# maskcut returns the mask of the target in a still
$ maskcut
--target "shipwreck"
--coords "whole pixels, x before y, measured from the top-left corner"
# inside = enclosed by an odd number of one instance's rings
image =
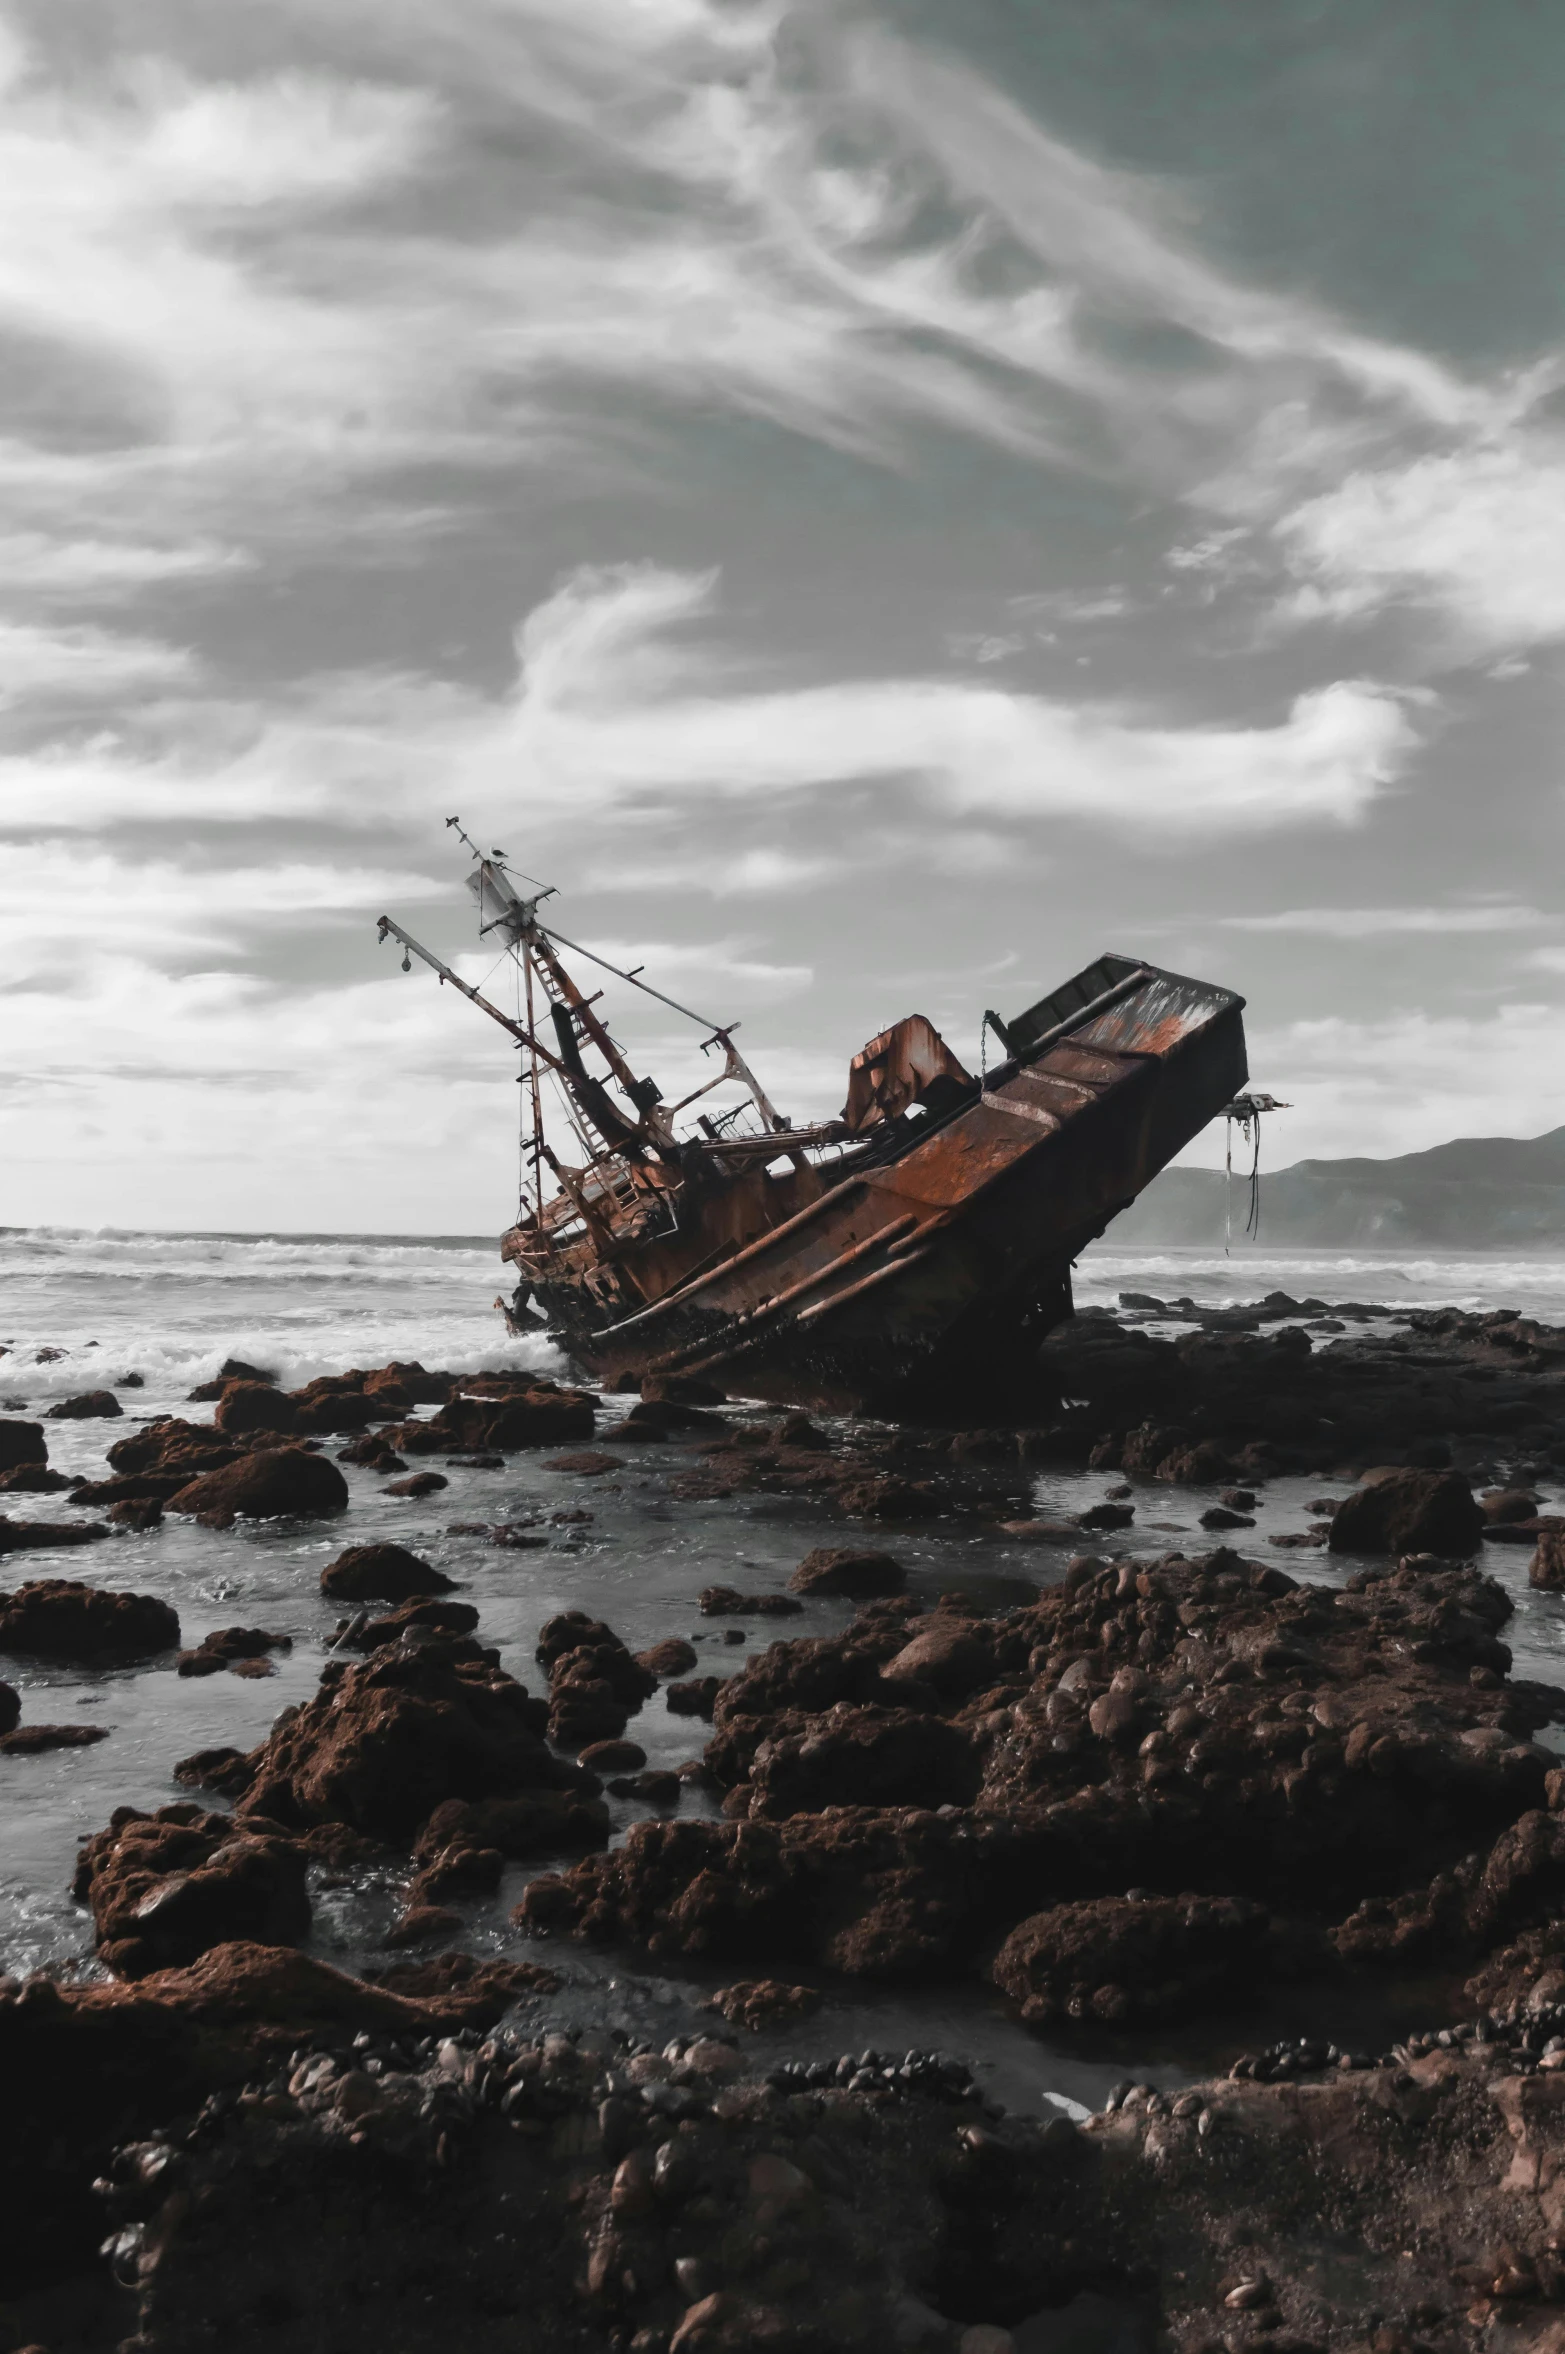
[[[1250,1110],[1241,996],[1124,954],[1106,953],[1016,1015],[983,1014],[1003,1058],[975,1077],[922,1015],[906,1015],[853,1056],[841,1115],[796,1126],[777,1107],[735,1044],[736,1023],[714,1023],[565,937],[539,913],[553,891],[512,874],[503,852],[481,855],[465,834],[482,939],[515,961],[517,1013],[507,1014],[387,915],[379,929],[508,1031],[520,1052],[524,1108],[519,1215],[499,1245],[517,1280],[503,1308],[512,1331],[547,1328],[574,1361],[607,1386],[696,1377],[732,1392],[832,1411],[917,1412],[1015,1387],[1048,1330],[1070,1314],[1072,1260],[1213,1117]],[[695,1023],[716,1070],[675,1101],[633,1067],[566,959],[589,963]]]

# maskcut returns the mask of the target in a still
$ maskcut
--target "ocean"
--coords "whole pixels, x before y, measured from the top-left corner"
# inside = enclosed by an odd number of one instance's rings
[[[0,1349],[0,1392],[10,1385],[39,1406],[131,1371],[139,1372],[158,1411],[173,1405],[231,1355],[269,1368],[286,1387],[325,1373],[407,1359],[468,1370],[522,1364],[558,1371],[562,1362],[545,1339],[509,1340],[493,1300],[508,1284],[493,1240],[474,1237],[180,1234],[0,1227]],[[1565,1257],[1399,1255],[1394,1252],[1183,1248],[1115,1248],[1108,1239],[1083,1254],[1074,1279],[1078,1305],[1113,1304],[1122,1288],[1233,1306],[1279,1290],[1301,1297],[1414,1306],[1507,1307],[1548,1320],[1565,1320]],[[51,1347],[64,1352],[40,1365],[37,1353]]]
[[[351,1508],[343,1523],[259,1524],[216,1533],[181,1520],[79,1551],[31,1554],[10,1564],[10,1580],[57,1574],[160,1595],[179,1610],[185,1643],[235,1622],[287,1632],[294,1642],[267,1679],[179,1679],[171,1657],[105,1673],[8,1658],[0,1669],[22,1692],[25,1722],[103,1722],[111,1735],[93,1747],[0,1759],[0,1968],[94,1972],[89,1921],[68,1895],[76,1845],[123,1803],[153,1808],[190,1795],[172,1779],[176,1760],[201,1747],[259,1742],[282,1707],[311,1696],[338,1613],[319,1596],[318,1572],[346,1542],[394,1536],[443,1569],[481,1609],[481,1634],[512,1672],[540,1688],[532,1653],[544,1618],[572,1605],[604,1618],[636,1649],[673,1633],[696,1641],[703,1671],[734,1668],[776,1635],[774,1621],[746,1628],[738,1646],[695,1608],[702,1585],[778,1586],[812,1545],[840,1541],[840,1523],[819,1498],[746,1494],[692,1503],[669,1495],[668,1476],[691,1462],[675,1444],[637,1449],[612,1476],[585,1481],[524,1453],[494,1471],[446,1468],[449,1488],[428,1499],[398,1503],[370,1471],[349,1470]],[[186,1394],[236,1355],[295,1385],[315,1375],[403,1359],[465,1370],[521,1364],[568,1372],[545,1338],[509,1339],[492,1304],[503,1278],[493,1241],[470,1237],[172,1234],[0,1229],[0,1412],[40,1414],[61,1397],[140,1376],[141,1387],[119,1389],[126,1420],[49,1423],[50,1460],[68,1472],[101,1477],[105,1447],[140,1416],[191,1412]],[[1025,2032],[984,1988],[893,1992],[845,1988],[777,2047],[808,2058],[859,2047],[947,2046],[979,2068],[986,2087],[1012,2107],[1095,2102],[1128,2071],[1172,2086],[1224,2061],[1233,2034],[1279,2033],[1295,2019],[1225,2019],[1211,2030],[1089,2051]],[[1565,1260],[1287,1251],[1117,1250],[1100,1243],[1077,1268],[1078,1304],[1112,1304],[1122,1289],[1230,1306],[1280,1290],[1329,1302],[1506,1307],[1565,1322]],[[884,1533],[923,1600],[957,1588],[1000,1607],[1060,1575],[1068,1556],[958,1521]],[[568,1979],[549,2015],[643,2031],[699,2030],[700,1973],[669,1976],[578,1949],[548,1950]],[[353,1968],[375,1960],[397,1908],[397,1875],[368,1872],[345,1884],[317,1876],[315,1949]],[[1524,1551],[1493,1547],[1485,1563],[1512,1591],[1517,1670],[1565,1683],[1565,1622],[1556,1597],[1529,1592]],[[1202,1544],[1198,1497],[1160,1494],[1114,1548],[1147,1553]],[[477,1952],[529,1952],[508,1919],[529,1869],[516,1866],[495,1898],[464,1904],[465,1940]],[[1247,1547],[1310,1524],[1307,1506],[1332,1484],[1317,1477],[1268,1482]],[[631,1724],[652,1765],[674,1765],[698,1752],[705,1729],[669,1714],[659,1696]],[[1033,1479],[1033,1510],[1054,1521],[1100,1498],[1103,1476],[1047,1469]],[[489,1546],[460,1523],[530,1520],[546,1542],[529,1552]],[[74,1517],[68,1495],[5,1498],[4,1509],[33,1520]],[[1294,1573],[1336,1584],[1357,1564],[1316,1553],[1286,1556]],[[848,1623],[851,1605],[823,1602],[782,1631],[828,1633]],[[648,1810],[637,1800],[614,1800],[616,1835]],[[606,1428],[632,1401],[605,1401]]]

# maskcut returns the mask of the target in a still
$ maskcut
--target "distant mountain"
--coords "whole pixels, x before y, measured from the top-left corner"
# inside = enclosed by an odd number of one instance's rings
[[[1565,1248],[1565,1126],[1534,1138],[1465,1138],[1394,1159],[1305,1160],[1260,1179],[1260,1244],[1332,1247],[1411,1247],[1461,1250]],[[1223,1241],[1226,1181],[1221,1171],[1175,1168],[1164,1171],[1107,1230],[1110,1244],[1204,1245]],[[1249,1205],[1249,1182],[1235,1174],[1232,1186],[1232,1226],[1236,1241],[1243,1236]]]

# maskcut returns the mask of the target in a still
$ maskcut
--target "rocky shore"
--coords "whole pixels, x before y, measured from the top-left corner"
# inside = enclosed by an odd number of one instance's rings
[[[1565,1522],[1546,1502],[1565,1471],[1565,1334],[1516,1316],[1416,1315],[1281,1298],[1239,1315],[1129,1294],[1119,1316],[1082,1316],[1044,1346],[1036,1388],[1008,1427],[875,1429],[733,1414],[714,1391],[670,1384],[623,1412],[535,1374],[450,1375],[403,1363],[282,1390],[251,1365],[208,1385],[211,1419],[125,1420],[112,1390],[66,1400],[56,1419],[110,1426],[102,1477],[59,1474],[44,1421],[0,1420],[0,1486],[61,1504],[0,1515],[0,1551],[93,1550],[0,1596],[0,1653],[125,1672],[156,1658],[237,1695],[294,1646],[274,1624],[216,1626],[186,1646],[179,1611],[111,1579],[115,1535],[160,1545],[164,1517],[233,1546],[253,1523],[343,1528],[351,1471],[415,1502],[460,1470],[534,1450],[549,1470],[610,1483],[642,1453],[670,1511],[729,1495],[805,1497],[828,1526],[785,1584],[694,1583],[686,1607],[718,1631],[632,1643],[590,1610],[555,1610],[524,1682],[417,1544],[345,1542],[312,1578],[336,1615],[319,1684],[255,1740],[191,1752],[173,1803],[120,1807],[82,1844],[74,1878],[96,1965],[0,1992],[0,2040],[16,2118],[1,2196],[19,2229],[0,2265],[0,2350],[470,2344],[694,2354],[706,2349],[924,2346],[939,2354],[1092,2346],[1442,2349],[1502,2326],[1518,2346],[1565,2335],[1565,2091],[1565,1689],[1514,1673],[1507,1563],[1548,1599],[1565,1584]],[[753,2030],[807,2014],[834,1985],[975,1984],[1051,2037],[1162,2034],[1259,1994],[1349,2021],[1417,1973],[1447,1988],[1444,2032],[1367,2050],[1350,2034],[1269,2044],[1174,2098],[1128,2083],[1095,2118],[1008,2119],[980,2098],[959,2054],[868,2051],[756,2070],[740,2046]],[[657,2047],[605,2031],[524,2033],[505,2018],[583,1947],[726,1977],[710,2033]],[[1022,1549],[1041,1581],[1010,1596],[911,1591],[909,1533],[937,1524]],[[400,1891],[387,1960],[355,1978],[309,1955],[320,1889],[359,1874]],[[503,1955],[465,1953],[463,1903],[527,1872]],[[1257,1498],[1299,1474],[1335,1485],[1309,1528],[1259,1538]],[[34,1723],[0,1684],[0,1751],[67,1746],[104,1728]],[[701,1754],[650,1768],[634,1721],[660,1695]],[[1032,1502],[1050,1468],[1100,1477],[1099,1499],[1060,1522]],[[1145,1522],[1172,1493],[1197,1510],[1203,1541],[1149,1550]],[[777,1620],[782,1638],[719,1673],[723,1621]],[[530,1524],[493,1521],[452,1533],[525,1548]],[[610,1800],[645,1809],[620,1837]]]
[[[1565,2015],[1544,2004],[1471,2019],[1374,2062],[1304,2047],[1267,2083],[1241,2072],[1168,2098],[1131,2084],[1085,2122],[1009,2118],[981,2099],[960,2062],[939,2053],[862,2053],[758,2078],[721,2033],[653,2046],[586,2034],[519,2035],[493,2023],[508,1990],[481,1980],[443,1994],[368,1988],[271,1948],[229,1945],[198,1969],[122,1991],[60,1992],[38,1983],[0,2000],[7,2082],[49,2108],[56,2150],[10,2166],[6,2212],[31,2228],[12,2259],[0,2324],[80,2354],[191,2354],[212,2347],[590,2349],[622,2354],[831,2354],[834,2348],[992,2354],[1067,2344],[1208,2349],[1448,2348],[1557,2346],[1565,2305]],[[58,2167],[67,2134],[77,2169]]]

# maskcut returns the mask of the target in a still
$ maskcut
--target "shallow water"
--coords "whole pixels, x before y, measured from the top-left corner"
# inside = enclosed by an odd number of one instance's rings
[[[507,1669],[541,1688],[532,1653],[543,1619],[571,1605],[607,1619],[634,1649],[673,1633],[691,1637],[707,1670],[732,1669],[772,1639],[845,1626],[852,1606],[813,1601],[799,1619],[746,1625],[742,1644],[696,1611],[698,1589],[714,1581],[779,1591],[803,1553],[843,1525],[812,1499],[745,1496],[695,1504],[668,1496],[668,1476],[701,1460],[688,1446],[636,1446],[603,1478],[553,1472],[525,1453],[493,1472],[447,1469],[448,1489],[416,1503],[389,1498],[378,1475],[345,1466],[352,1502],[344,1520],[208,1531],[182,1521],[78,1551],[32,1554],[13,1576],[64,1575],[160,1595],[178,1608],[187,1645],[218,1625],[258,1624],[294,1637],[271,1677],[179,1679],[171,1660],[100,1674],[7,1660],[29,1722],[101,1721],[112,1736],[88,1749],[0,1759],[0,1967],[91,1966],[87,1918],[67,1894],[76,1845],[123,1802],[150,1807],[190,1796],[171,1780],[174,1762],[199,1747],[258,1742],[283,1706],[311,1694],[339,1609],[319,1598],[318,1570],[348,1542],[395,1535],[456,1579]],[[276,1370],[285,1382],[399,1356],[467,1367],[556,1363],[545,1342],[507,1342],[490,1310],[496,1263],[487,1247],[395,1241],[21,1235],[0,1234],[0,1396],[40,1411],[53,1399],[139,1370],[146,1386],[120,1393],[128,1419],[49,1425],[50,1459],[63,1470],[101,1476],[105,1448],[139,1417],[185,1408],[186,1391],[232,1353]],[[817,2017],[752,2042],[759,2058],[937,2046],[961,2054],[1007,2107],[1034,2110],[1047,2099],[1094,2106],[1125,2075],[1176,2086],[1283,2032],[1323,2032],[1374,2044],[1443,2013],[1450,1989],[1403,1984],[1387,1992],[1381,2016],[1348,2025],[1319,1995],[1272,1994],[1258,2011],[1178,2033],[1051,2040],[1023,2031],[1000,1998],[977,1986],[893,1991],[835,1986]],[[497,1899],[460,1906],[474,1950],[546,1959],[566,1974],[565,1990],[536,2007],[551,2018],[669,2035],[711,2023],[698,2007],[720,1973],[655,1974],[573,1946],[530,1945],[508,1926],[526,1871],[513,1867]],[[927,1601],[958,1587],[996,1607],[1060,1576],[1075,1545],[1037,1546],[955,1523],[875,1532],[908,1567],[910,1590]],[[1084,1261],[1078,1298],[1111,1297],[1122,1287],[1229,1303],[1279,1288],[1337,1299],[1376,1297],[1365,1253],[1339,1262],[1340,1281],[1291,1257],[1202,1272],[1198,1253]],[[396,1880],[370,1873],[316,1892],[316,1951],[350,1965],[374,1960],[396,1910]],[[1489,1546],[1485,1562],[1514,1595],[1516,1672],[1565,1683],[1565,1598],[1529,1591],[1526,1548]],[[1198,1522],[1209,1495],[1137,1484],[1135,1524],[1095,1548],[1135,1556],[1212,1544]],[[1229,1539],[1264,1557],[1270,1535],[1311,1526],[1308,1503],[1346,1488],[1318,1478],[1276,1480],[1260,1492],[1256,1526]],[[655,1765],[697,1754],[707,1728],[669,1714],[659,1693],[629,1727]],[[1117,1476],[1048,1471],[1033,1481],[1037,1516],[1060,1519],[1100,1499]],[[518,1552],[447,1532],[450,1522],[535,1520],[542,1548]],[[1275,1554],[1292,1575],[1339,1584],[1357,1564],[1312,1551]],[[73,1518],[68,1496],[8,1499],[19,1518]],[[1474,1262],[1457,1262],[1445,1277],[1417,1276],[1422,1298],[1456,1298]],[[612,1800],[617,1836],[647,1808]],[[1527,1305],[1509,1260],[1500,1305]],[[605,1430],[630,1401],[607,1402]],[[69,1353],[39,1365],[43,1346]]]

